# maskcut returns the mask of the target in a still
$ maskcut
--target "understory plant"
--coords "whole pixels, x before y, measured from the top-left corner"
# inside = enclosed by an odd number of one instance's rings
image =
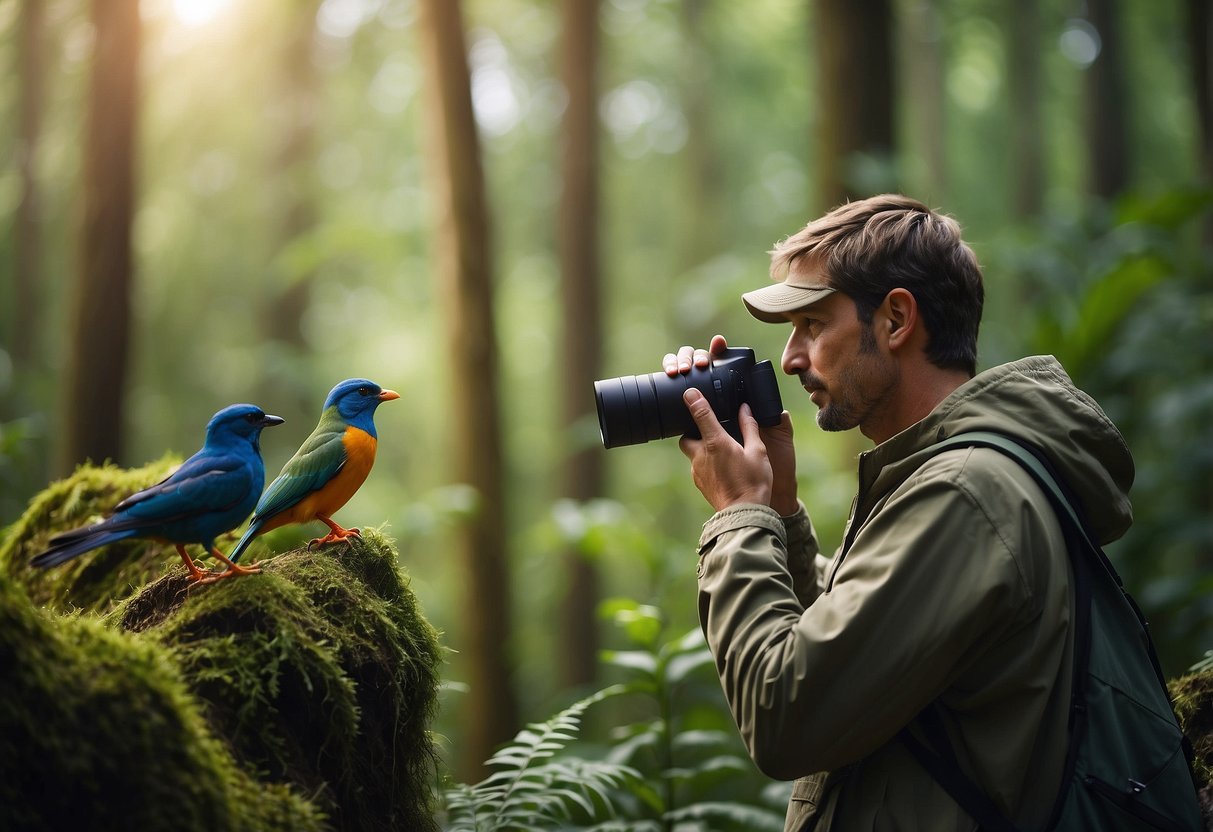
[[[630,832],[761,832],[782,830],[788,786],[765,782],[746,756],[730,720],[712,666],[712,658],[698,629],[667,640],[665,621],[657,608],[622,599],[605,602],[600,610],[618,626],[630,649],[603,651],[602,660],[621,680],[566,708],[548,721],[528,726],[487,762],[496,771],[477,785],[455,785],[445,791],[446,829],[456,832],[485,832],[489,830],[584,830]],[[599,731],[580,735],[587,709],[598,703],[593,720]]]

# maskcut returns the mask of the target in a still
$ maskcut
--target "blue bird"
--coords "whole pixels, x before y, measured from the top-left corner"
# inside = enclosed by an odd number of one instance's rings
[[[264,465],[260,453],[260,435],[263,428],[281,424],[284,420],[250,404],[235,404],[218,411],[208,423],[203,447],[163,481],[120,501],[109,518],[95,524],[59,534],[50,540],[51,547],[31,559],[32,566],[53,567],[96,548],[129,538],[150,538],[175,544],[193,582],[210,583],[224,577],[253,574],[261,570],[255,567],[242,568],[229,561],[215,546],[215,538],[237,527],[249,515],[258,500],[265,480]],[[228,570],[218,574],[201,571],[186,551],[185,544],[199,544],[228,565]]]
[[[256,536],[283,525],[320,520],[330,528],[330,535],[311,541],[311,545],[348,541],[349,536],[359,536],[359,529],[343,529],[330,517],[345,504],[361,486],[370,472],[377,451],[377,435],[372,416],[379,404],[399,398],[399,394],[366,379],[354,378],[340,382],[329,392],[316,428],[267,488],[258,503],[248,529],[232,551],[230,561],[235,562]]]

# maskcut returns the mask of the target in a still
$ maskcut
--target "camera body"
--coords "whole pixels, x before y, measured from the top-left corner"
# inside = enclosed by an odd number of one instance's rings
[[[738,413],[741,404],[748,403],[757,422],[764,427],[779,424],[783,408],[773,366],[769,360],[758,362],[752,349],[745,347],[733,347],[714,357],[707,368],[693,367],[690,372],[671,377],[663,372],[601,380],[594,383],[598,416],[603,446],[611,448],[680,435],[698,437],[698,430],[682,398],[684,392],[692,386],[700,391],[710,404],[717,418],[728,433],[740,443],[741,435]]]

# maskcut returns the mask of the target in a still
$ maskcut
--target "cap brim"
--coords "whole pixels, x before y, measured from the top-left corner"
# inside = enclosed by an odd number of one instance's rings
[[[820,287],[810,288],[794,286],[786,283],[779,283],[742,294],[742,299],[750,313],[759,320],[770,323],[786,323],[785,313],[796,311],[816,302],[834,292],[834,288],[824,288]]]

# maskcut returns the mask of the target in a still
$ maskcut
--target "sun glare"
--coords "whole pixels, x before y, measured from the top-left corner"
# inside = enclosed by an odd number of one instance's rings
[[[173,11],[180,22],[186,25],[195,27],[205,25],[221,13],[230,4],[230,0],[173,0]]]

